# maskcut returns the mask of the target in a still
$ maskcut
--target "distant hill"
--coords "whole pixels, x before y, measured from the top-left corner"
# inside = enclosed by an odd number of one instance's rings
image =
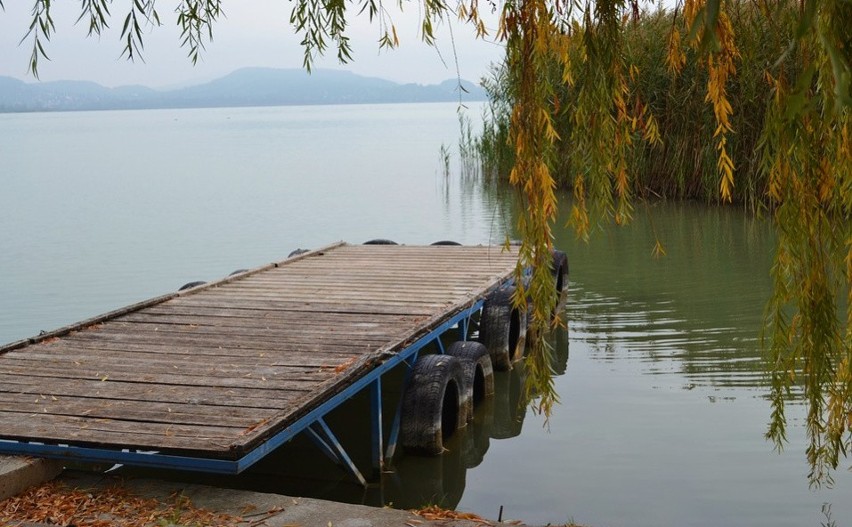
[[[143,86],[127,86],[107,88],[92,82],[64,81],[28,83],[8,77],[0,77],[0,112],[63,111],[89,110],[220,107],[421,102],[457,101],[459,97],[459,80],[448,80],[436,85],[400,84],[383,79],[359,76],[350,72],[334,70],[315,70],[310,74],[300,69],[244,68],[218,79],[198,85],[172,90],[156,90]],[[462,95],[463,101],[485,100],[486,96],[483,89],[466,81],[460,81],[465,91]]]

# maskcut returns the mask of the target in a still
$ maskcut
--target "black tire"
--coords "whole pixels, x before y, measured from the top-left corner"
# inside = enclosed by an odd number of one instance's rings
[[[566,253],[556,250],[552,250],[551,273],[555,280],[556,296],[557,300],[552,313],[552,318],[555,318],[564,308],[567,302],[568,291],[569,287],[569,265]]]
[[[185,284],[178,289],[178,291],[182,291],[196,287],[206,284],[206,282],[204,281],[193,281]]]
[[[462,244],[458,242],[450,240],[442,240],[434,242],[430,245],[435,246],[461,246]]]
[[[470,341],[460,341],[452,343],[446,350],[446,354],[460,359],[462,363],[465,384],[462,397],[462,404],[466,409],[467,420],[471,422],[474,414],[473,410],[477,407],[487,398],[494,395],[494,375],[490,355],[487,349],[482,343]]]
[[[228,276],[232,276],[243,273],[248,271],[248,269],[237,269],[229,274]]]
[[[385,239],[373,239],[367,241],[362,244],[365,245],[397,245],[399,244],[391,240]]]
[[[295,256],[309,252],[309,249],[303,249],[299,248],[295,250],[294,250],[288,254],[287,258],[291,258]]]
[[[489,295],[483,306],[480,320],[479,339],[486,347],[490,353],[494,370],[499,371],[507,371],[511,369],[512,363],[522,359],[524,354],[527,326],[527,308],[519,309],[514,307],[512,299],[515,291],[515,286],[503,286]]]
[[[400,441],[407,451],[429,455],[438,455],[444,451],[444,442],[459,428],[465,426],[467,418],[461,405],[461,396],[464,385],[463,368],[461,362],[458,358],[446,355],[426,355],[418,359],[414,366],[412,374],[404,390],[402,407]]]

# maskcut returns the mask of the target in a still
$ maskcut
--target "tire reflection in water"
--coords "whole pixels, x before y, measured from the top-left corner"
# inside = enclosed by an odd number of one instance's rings
[[[402,509],[420,508],[429,505],[436,505],[448,509],[455,509],[463,495],[468,469],[473,469],[482,463],[492,440],[502,440],[517,437],[521,433],[529,402],[525,398],[524,383],[526,375],[523,363],[519,361],[509,372],[495,372],[495,397],[486,400],[476,409],[473,421],[466,427],[458,431],[445,445],[447,450],[439,457],[422,457],[401,453],[394,458],[393,464],[383,476],[378,494],[382,504]],[[567,329],[559,328],[549,337],[553,352],[552,368],[556,376],[566,373],[569,354]]]

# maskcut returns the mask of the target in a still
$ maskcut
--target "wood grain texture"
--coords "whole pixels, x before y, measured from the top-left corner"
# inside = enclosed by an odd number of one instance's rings
[[[355,246],[336,244],[185,291],[166,295],[0,348],[0,438],[116,449],[137,448],[235,460],[351,384],[387,357],[483,296],[514,272],[517,256],[498,247],[409,246]]]

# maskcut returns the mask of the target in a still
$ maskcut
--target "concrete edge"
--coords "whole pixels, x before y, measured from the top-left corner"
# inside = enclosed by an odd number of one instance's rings
[[[31,486],[38,485],[55,478],[63,471],[63,464],[57,460],[53,460],[16,456],[0,456],[0,501],[19,494]]]
[[[175,492],[188,498],[194,506],[213,512],[245,517],[248,511],[252,511],[245,520],[248,525],[257,524],[266,527],[291,527],[295,525],[311,527],[481,527],[494,524],[490,522],[463,520],[447,520],[429,521],[408,511],[334,502],[318,499],[222,488],[187,483],[162,481],[154,479],[125,479],[74,471],[65,473],[61,480],[72,487],[92,489],[103,488],[117,484],[140,497],[155,498],[164,503],[174,500]]]

